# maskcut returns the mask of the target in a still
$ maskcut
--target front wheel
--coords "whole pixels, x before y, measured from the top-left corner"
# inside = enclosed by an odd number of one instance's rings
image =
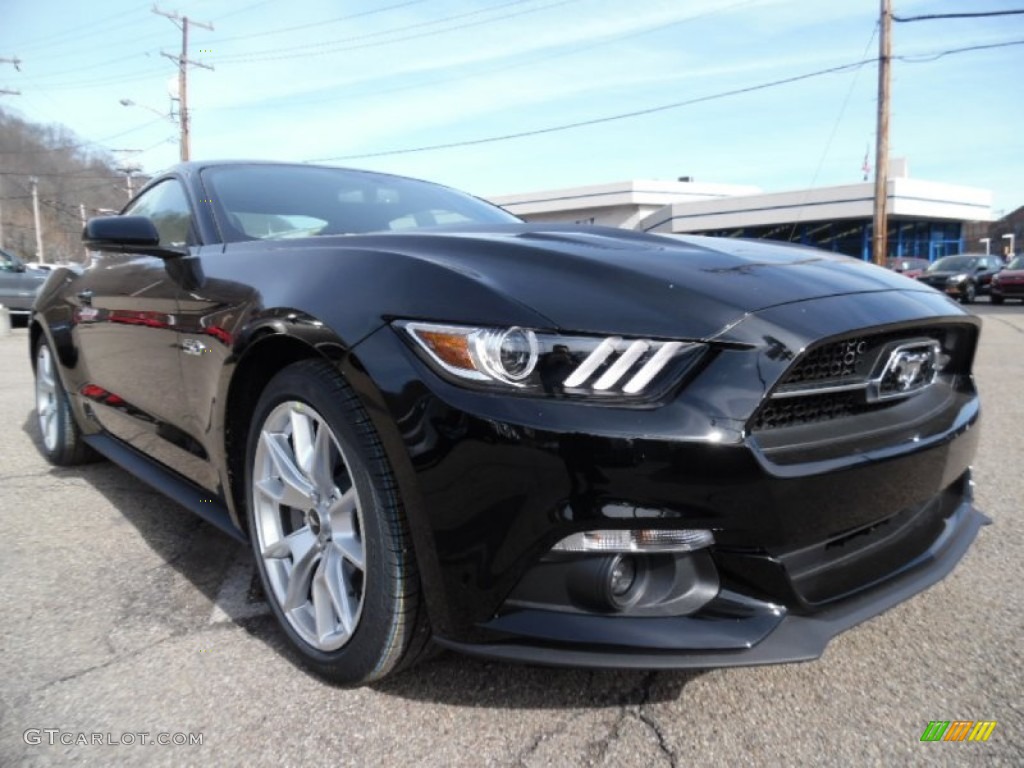
[[[43,453],[51,463],[60,466],[70,466],[96,460],[98,456],[83,440],[80,429],[74,417],[68,398],[61,381],[54,356],[47,340],[43,338],[39,342],[35,357],[35,388],[37,421],[41,437]]]
[[[990,297],[990,302],[996,305],[1000,305],[1004,303],[1004,297],[1001,295],[992,294]]]
[[[975,301],[977,292],[976,285],[972,282],[968,282],[966,286],[964,287],[961,300],[963,304],[971,304]]]
[[[270,607],[303,662],[325,677],[344,684],[361,684],[380,678],[417,660],[429,642],[429,628],[420,596],[419,577],[395,480],[374,428],[356,395],[331,365],[321,360],[306,360],[286,367],[271,380],[256,407],[248,440],[247,463],[248,522],[258,568]]]

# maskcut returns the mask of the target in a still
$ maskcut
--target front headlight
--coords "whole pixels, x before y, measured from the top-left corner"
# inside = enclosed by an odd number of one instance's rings
[[[948,277],[946,281],[950,284],[954,284],[963,282],[967,280],[969,276],[964,273],[963,273]]]
[[[414,342],[414,348],[441,376],[468,386],[504,389],[525,394],[637,399],[655,396],[676,381],[697,362],[707,348],[704,344],[670,340],[630,339],[619,337],[574,336],[541,332],[515,326],[507,328],[479,327],[406,321],[394,323],[406,337]]]

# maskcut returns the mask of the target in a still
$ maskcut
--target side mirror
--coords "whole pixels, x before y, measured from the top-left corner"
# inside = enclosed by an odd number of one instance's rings
[[[15,262],[12,266],[13,272],[18,273],[22,273],[26,271],[26,265],[20,262]]]
[[[159,243],[159,233],[151,220],[144,216],[108,216],[89,219],[84,228],[82,238],[86,247],[93,250],[144,254],[166,259],[186,255],[186,249],[163,246]]]

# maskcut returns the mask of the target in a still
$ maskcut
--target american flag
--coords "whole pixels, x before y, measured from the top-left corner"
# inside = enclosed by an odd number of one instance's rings
[[[863,179],[865,181],[867,181],[871,168],[869,161],[869,151],[866,147],[863,163],[862,165]]]

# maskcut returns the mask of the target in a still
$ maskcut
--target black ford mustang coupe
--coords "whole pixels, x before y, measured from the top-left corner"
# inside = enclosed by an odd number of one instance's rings
[[[119,216],[90,220],[85,244],[101,253],[82,274],[56,269],[38,297],[29,332],[42,443],[49,460],[66,465],[105,455],[238,539],[250,541],[270,606],[301,659],[325,676],[350,684],[376,679],[413,663],[431,643],[472,654],[545,664],[658,668],[746,665],[817,658],[833,635],[927,588],[953,569],[987,519],[973,507],[970,466],[978,438],[979,403],[971,372],[980,323],[941,293],[886,270],[822,252],[761,242],[656,235],[596,227],[529,225],[484,202],[440,186],[389,175],[304,165],[232,162],[182,164],[149,183]]]

